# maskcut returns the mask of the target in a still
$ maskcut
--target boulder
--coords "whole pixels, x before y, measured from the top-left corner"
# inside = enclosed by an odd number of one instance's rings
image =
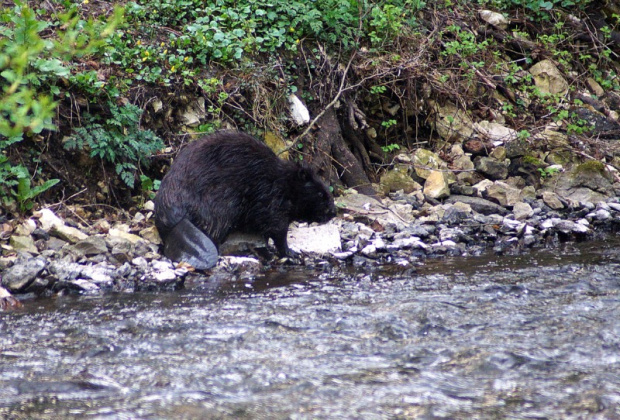
[[[341,249],[341,241],[338,226],[332,223],[313,226],[293,226],[289,229],[288,236],[288,240],[289,246],[293,251],[323,255],[340,251]]]
[[[425,179],[430,175],[431,171],[439,169],[443,166],[445,166],[445,162],[442,161],[437,154],[428,150],[424,149],[417,149],[413,155],[413,162],[414,168],[416,175],[423,179]]]
[[[508,167],[505,163],[489,157],[477,157],[474,161],[475,167],[477,171],[483,174],[487,177],[493,180],[500,180],[508,178]]]
[[[450,195],[450,189],[449,185],[448,176],[444,172],[440,171],[431,171],[425,182],[423,191],[426,196],[431,198],[436,199],[444,198]]]
[[[48,263],[44,258],[38,257],[34,258],[26,254],[25,254],[16,261],[14,265],[3,272],[2,279],[2,285],[10,291],[13,292],[23,292],[46,267]]]
[[[449,102],[442,106],[436,103],[430,104],[434,107],[435,113],[435,128],[440,136],[445,140],[449,142],[461,142],[471,137],[474,132],[474,124],[467,111]]]
[[[408,172],[409,168],[407,165],[397,164],[394,168],[384,173],[381,178],[380,183],[382,191],[386,194],[401,190],[406,194],[423,189],[421,185],[412,179]]]
[[[566,95],[568,92],[569,85],[562,74],[551,60],[545,59],[532,66],[529,71],[533,78],[538,89],[543,93],[552,94]]]

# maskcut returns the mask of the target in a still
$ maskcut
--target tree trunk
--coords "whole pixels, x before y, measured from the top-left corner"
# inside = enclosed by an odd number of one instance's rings
[[[356,189],[360,193],[373,196],[376,194],[361,164],[350,150],[343,137],[340,126],[333,109],[328,109],[317,123],[318,129],[315,133],[315,146],[317,150],[313,163],[320,175],[332,182],[339,178],[347,187]]]

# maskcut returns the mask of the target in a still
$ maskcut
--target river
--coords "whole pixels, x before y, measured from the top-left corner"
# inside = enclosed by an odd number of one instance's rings
[[[393,267],[374,269],[359,267],[344,276],[328,268],[310,271],[289,267],[259,279],[220,285],[189,284],[186,289],[174,292],[65,296],[25,301],[22,309],[0,314],[0,419],[265,419],[358,418],[362,419],[439,418],[620,418],[620,240],[612,239],[574,244],[512,256],[459,257],[424,261],[415,270]]]

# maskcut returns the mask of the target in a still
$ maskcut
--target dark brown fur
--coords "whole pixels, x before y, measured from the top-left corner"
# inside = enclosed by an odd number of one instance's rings
[[[197,254],[204,251],[192,250],[193,246],[184,238],[188,221],[218,246],[234,231],[258,233],[273,240],[280,256],[290,255],[286,237],[289,224],[293,221],[326,222],[335,216],[335,206],[329,190],[310,168],[279,159],[267,146],[247,134],[236,132],[220,132],[190,143],[181,150],[161,184],[160,189],[155,199],[155,223],[166,246],[164,253],[171,258],[179,258],[174,249],[178,246],[189,248],[188,254]],[[193,255],[199,259],[205,256]]]

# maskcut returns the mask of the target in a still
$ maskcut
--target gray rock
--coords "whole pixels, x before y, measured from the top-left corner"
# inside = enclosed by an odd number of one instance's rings
[[[423,189],[421,185],[412,179],[409,173],[409,165],[397,164],[394,168],[384,173],[381,177],[380,182],[382,191],[386,194],[402,190],[406,194]]]
[[[90,294],[95,293],[99,293],[101,290],[99,286],[90,281],[82,279],[75,279],[77,280],[72,280],[64,282],[58,286],[61,288],[65,287],[80,293],[88,293]]]
[[[396,239],[390,244],[385,247],[389,250],[408,249],[424,249],[428,246],[417,237],[411,236],[410,237],[400,238]]]
[[[544,203],[552,209],[555,210],[563,209],[564,207],[563,203],[560,200],[557,194],[551,191],[543,191],[542,196]]]
[[[513,207],[513,213],[515,217],[515,219],[519,220],[523,220],[528,218],[532,216],[533,214],[533,210],[529,204],[520,202],[521,203],[516,203]]]
[[[620,204],[618,203],[608,203],[609,208],[614,211],[619,212],[620,212]]]
[[[20,292],[25,290],[46,267],[48,263],[46,260],[40,257],[34,258],[28,255],[25,255],[17,259],[17,260],[13,266],[5,270],[2,276],[2,285],[12,292]]]
[[[39,252],[32,237],[28,236],[12,235],[9,240],[9,245],[17,252],[27,252],[33,254],[38,254]]]
[[[453,203],[460,202],[471,206],[472,210],[476,212],[481,213],[485,215],[496,214],[504,215],[509,212],[503,207],[488,200],[481,198],[477,197],[463,196],[455,196],[457,195],[446,198],[445,202],[449,203]]]
[[[475,167],[477,171],[483,174],[489,178],[493,180],[500,180],[508,178],[508,166],[504,163],[488,157],[477,157],[474,161]]]
[[[527,155],[531,154],[531,148],[527,142],[527,141],[519,139],[515,139],[505,144],[506,153],[506,157],[510,159]]]
[[[590,229],[586,226],[573,222],[569,220],[562,220],[555,224],[554,228],[559,231],[565,233],[579,233],[581,234],[590,232]]]
[[[470,205],[460,202],[456,202],[448,207],[442,217],[442,222],[450,224],[457,224],[466,220],[471,217],[472,210]]]
[[[94,283],[98,285],[112,286],[115,277],[116,269],[115,267],[102,263],[103,264],[91,265],[87,265],[83,266],[80,273],[80,277],[86,279],[90,280]]]
[[[67,247],[68,251],[73,253],[79,257],[98,255],[107,253],[108,249],[106,245],[106,241],[100,236],[91,236],[74,244]]]
[[[79,229],[72,227],[64,225],[52,225],[50,229],[50,234],[65,241],[72,243],[76,243],[89,237]]]
[[[483,194],[484,198],[486,198],[492,201],[496,202],[502,206],[506,207],[513,207],[517,203],[522,201],[520,196],[521,192],[520,190],[511,186],[504,182],[496,181],[493,185],[489,186]]]

